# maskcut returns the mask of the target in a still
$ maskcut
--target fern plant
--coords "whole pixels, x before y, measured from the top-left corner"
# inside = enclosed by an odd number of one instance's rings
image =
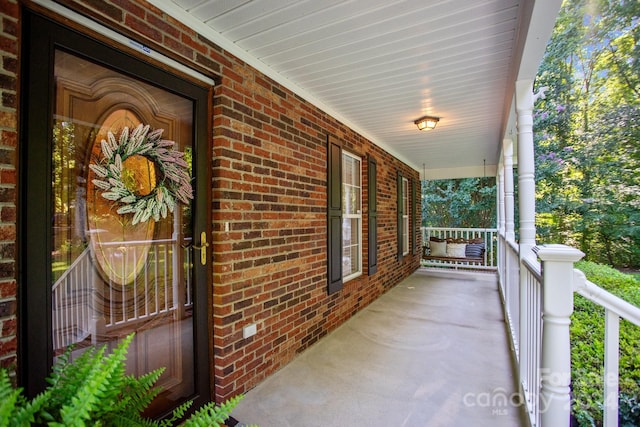
[[[80,427],[88,424],[98,426],[130,426],[169,427],[174,425],[182,419],[193,402],[189,400],[174,410],[170,418],[160,421],[146,418],[142,415],[144,411],[161,390],[154,385],[165,369],[163,367],[138,377],[126,374],[126,354],[134,334],[130,334],[107,356],[105,345],[99,348],[91,347],[74,360],[70,361],[71,349],[67,350],[57,361],[47,381],[49,385],[45,391],[29,401],[24,396],[21,389],[13,389],[6,370],[0,369],[0,427],[27,426],[34,424],[55,427]],[[218,406],[212,402],[199,409],[183,424],[186,426],[220,426],[228,417],[242,396],[237,396]]]

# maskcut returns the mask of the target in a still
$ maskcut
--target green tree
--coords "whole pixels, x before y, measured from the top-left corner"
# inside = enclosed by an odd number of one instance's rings
[[[494,178],[468,178],[452,180],[438,180],[422,181],[422,226],[465,228],[495,228],[496,208],[496,187]]]
[[[550,86],[545,100],[538,102],[535,117],[537,203],[539,240],[560,242],[579,247],[587,255],[587,259],[617,266],[640,266],[638,219],[640,187],[639,164],[640,153],[638,116],[640,105],[640,60],[639,38],[640,2],[605,0],[594,1],[567,0],[563,5],[536,82],[537,87]]]

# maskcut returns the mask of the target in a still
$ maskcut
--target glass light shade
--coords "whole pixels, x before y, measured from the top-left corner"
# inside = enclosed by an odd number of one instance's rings
[[[419,119],[414,122],[417,126],[419,130],[431,130],[435,128],[440,118],[436,117],[426,116]]]

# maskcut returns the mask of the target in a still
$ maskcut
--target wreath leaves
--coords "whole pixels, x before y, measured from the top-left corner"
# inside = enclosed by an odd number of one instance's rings
[[[175,142],[161,139],[164,129],[155,129],[149,133],[150,126],[139,124],[131,133],[128,127],[123,128],[118,138],[111,132],[107,132],[107,139],[101,141],[101,151],[102,157],[99,162],[88,165],[97,177],[91,181],[94,185],[104,191],[100,194],[104,199],[122,204],[116,211],[120,215],[133,214],[132,225],[152,219],[157,222],[162,218],[166,218],[169,212],[173,212],[178,202],[188,204],[193,197],[193,192],[188,171],[188,165],[184,158],[184,153],[174,149]],[[153,162],[160,173],[159,181],[155,187],[149,194],[142,196],[137,195],[126,186],[122,177],[123,164],[126,159],[135,155],[140,155]]]

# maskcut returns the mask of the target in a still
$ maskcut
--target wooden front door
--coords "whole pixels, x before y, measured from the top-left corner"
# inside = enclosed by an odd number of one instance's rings
[[[138,376],[161,367],[167,368],[158,383],[164,390],[154,402],[148,415],[161,416],[187,399],[209,400],[207,312],[207,257],[205,240],[207,235],[207,110],[208,90],[35,15],[26,14],[26,49],[23,124],[21,223],[21,283],[25,304],[20,318],[24,317],[21,378],[29,393],[39,392],[55,358],[73,344],[75,354],[92,345],[114,346],[131,332],[136,334],[128,353],[128,371]]]

